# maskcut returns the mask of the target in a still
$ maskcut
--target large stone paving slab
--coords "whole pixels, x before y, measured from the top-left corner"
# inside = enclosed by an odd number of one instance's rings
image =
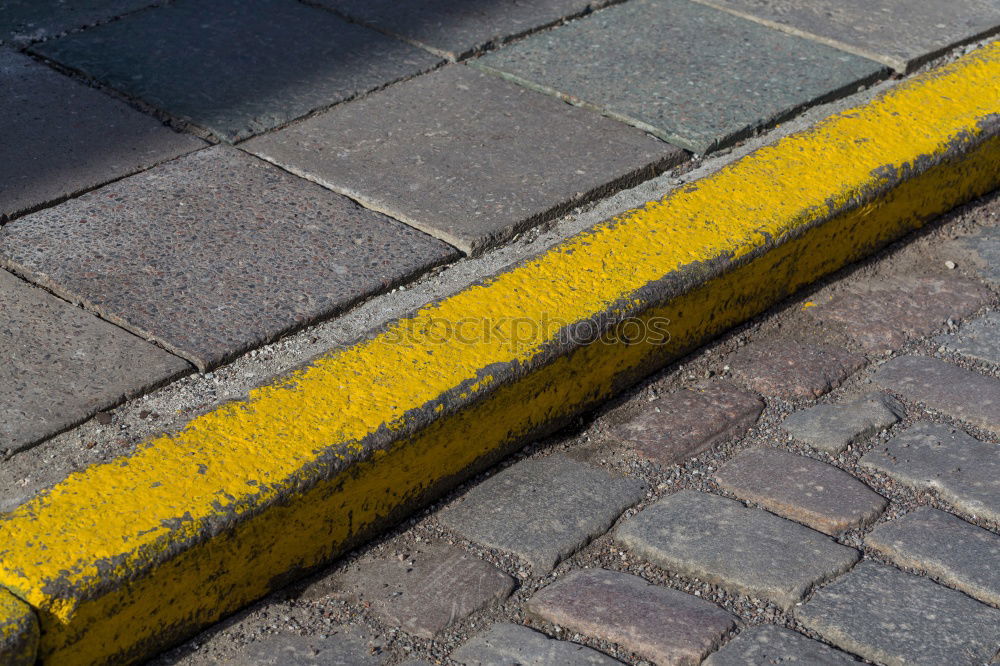
[[[899,402],[889,396],[875,392],[850,403],[834,404],[822,404],[792,413],[783,422],[782,427],[797,440],[832,455],[837,455],[859,440],[874,434],[897,423],[905,414],[905,410]]]
[[[630,0],[549,31],[539,33],[476,60],[477,65],[489,67],[529,85],[594,108],[642,128],[670,142],[701,154],[729,144],[759,128],[769,126],[804,106],[854,91],[857,86],[881,75],[882,65],[685,0]]]
[[[385,289],[455,255],[451,247],[232,148],[221,146],[199,151],[6,225],[0,240],[0,263],[30,275],[31,279],[184,356],[203,369]]]
[[[732,11],[752,19],[878,60],[905,72],[951,47],[978,39],[994,32],[1000,27],[1000,6],[992,0],[957,0],[950,2],[935,0],[805,0],[697,0],[706,4]]]
[[[1000,312],[990,312],[981,317],[965,323],[957,333],[938,336],[934,340],[947,350],[956,352],[968,358],[992,364],[1000,364]]]
[[[439,519],[446,526],[479,544],[512,552],[530,564],[534,575],[543,575],[594,538],[606,532],[625,509],[641,500],[646,486],[639,480],[613,477],[604,470],[561,456],[551,456],[541,460],[527,460],[514,465],[473,488],[457,503],[440,514]]]
[[[439,237],[470,253],[510,237],[517,231],[549,219],[576,202],[652,176],[683,158],[682,152],[629,127],[459,64],[397,85],[350,104],[340,106],[284,130],[246,143],[246,148],[263,157]]]
[[[953,427],[937,424],[919,423],[866,454],[860,460],[861,465],[883,472],[899,482],[920,490],[934,490],[944,499],[965,512],[1000,522],[1000,445],[980,441]]]
[[[990,662],[1000,647],[1000,611],[980,603],[959,592],[940,586],[925,578],[908,574],[889,566],[865,561],[845,576],[819,591],[807,602],[795,610],[796,619],[835,645],[872,661],[890,666],[915,665],[940,666],[972,666]]]
[[[0,160],[0,222],[17,215],[205,146],[199,139],[171,131],[159,122],[108,96],[59,74],[24,55],[0,49],[0,130],[5,158]]]
[[[853,657],[795,632],[772,625],[764,625],[750,628],[740,633],[738,637],[730,642],[703,662],[705,666],[770,666],[778,664],[800,664],[804,666],[841,666],[859,663]]]
[[[540,633],[519,625],[502,623],[494,625],[487,631],[477,635],[449,655],[451,659],[467,666],[495,666],[507,664],[521,666],[614,666],[622,663],[588,647],[571,642],[551,639]]]
[[[0,271],[0,450],[16,451],[64,430],[129,397],[142,393],[190,369],[186,362],[127,332],[26,283],[5,271]]]
[[[751,596],[769,600],[786,609],[798,602],[812,586],[823,582],[849,569],[859,557],[858,551],[839,544],[828,537],[806,527],[759,509],[749,508],[734,500],[699,492],[682,490],[651,505],[619,527],[615,538],[640,556],[670,571],[690,576]]]
[[[318,108],[339,102],[432,67],[441,60],[412,46],[341,19],[329,11],[286,0],[178,0],[162,7],[132,14],[120,20],[36,46],[34,50],[181,119],[193,122],[229,142],[276,127]]]
[[[37,0],[4,0],[0,7],[0,44],[5,42],[24,43],[35,40],[48,38],[66,31],[104,21],[157,3],[157,0],[65,0],[41,2]]]

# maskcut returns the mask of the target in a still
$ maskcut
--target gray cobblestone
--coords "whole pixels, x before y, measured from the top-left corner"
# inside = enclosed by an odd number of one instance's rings
[[[1000,364],[1000,312],[990,312],[982,317],[965,323],[958,332],[954,334],[937,336],[934,340],[947,349],[958,353],[968,358],[992,364]]]
[[[265,640],[249,644],[231,658],[215,661],[220,666],[380,666],[386,662],[386,656],[372,649],[370,638],[355,628],[345,628],[328,637],[304,636],[287,633],[269,637]]]
[[[850,404],[822,404],[792,413],[784,421],[783,428],[797,440],[832,455],[838,455],[855,442],[893,425],[905,415],[904,407],[889,396],[874,392]]]
[[[552,639],[540,633],[519,625],[504,623],[494,624],[488,631],[477,635],[451,653],[450,658],[467,666],[504,666],[508,665],[525,666],[613,666],[622,663],[591,648],[571,642]]]
[[[995,288],[1000,288],[1000,224],[979,229],[974,235],[959,240],[959,245],[965,250],[971,261],[971,269]]]
[[[734,371],[739,375],[755,390],[763,394],[789,399],[811,399],[819,397],[837,386],[851,374],[863,366],[865,359],[844,349],[827,345],[811,345],[796,341],[772,339],[749,345],[736,354],[730,363]]]
[[[705,661],[703,666],[772,666],[776,664],[802,664],[808,666],[840,666],[859,663],[853,657],[795,632],[771,625],[765,625],[748,628]]]

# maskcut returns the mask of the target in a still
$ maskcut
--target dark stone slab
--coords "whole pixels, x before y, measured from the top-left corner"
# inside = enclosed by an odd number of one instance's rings
[[[736,625],[733,616],[713,604],[685,593],[651,584],[638,576],[601,569],[578,570],[535,594],[526,604],[527,613],[543,620],[597,639],[613,642],[661,665],[696,664],[717,647]]]
[[[231,658],[219,661],[220,666],[347,666],[378,666],[386,662],[388,655],[373,648],[371,639],[357,628],[343,628],[325,637],[284,634],[268,636],[243,647]]]
[[[704,385],[693,390],[686,389],[666,395],[658,400],[643,405],[643,411],[629,421],[616,428],[616,436],[634,448],[640,455],[664,465],[671,465],[682,462],[714,446],[743,436],[761,414],[764,404],[760,398],[727,382],[718,382]]]
[[[455,65],[406,82],[245,144],[248,150],[443,239],[468,252],[475,252],[512,236],[515,232],[552,218],[578,202],[651,177],[684,158],[682,152],[629,127],[461,65]]]
[[[750,627],[703,662],[704,666],[772,666],[778,664],[801,664],[809,666],[840,666],[859,663],[853,657],[795,632],[772,625]]]
[[[949,350],[971,359],[993,364],[1000,364],[1000,312],[988,312],[983,316],[964,324],[958,332],[954,334],[937,336],[934,340],[942,346]]]
[[[905,414],[905,410],[899,402],[889,396],[875,392],[852,403],[842,404],[821,404],[790,414],[781,426],[797,440],[832,455],[838,455],[855,442],[896,424]]]
[[[854,91],[862,82],[871,81],[884,73],[882,65],[690,2],[678,0],[630,0],[549,31],[536,34],[475,61],[477,65],[495,69],[530,86],[597,109],[700,154],[732,143],[757,129],[771,125],[804,106]]]
[[[858,552],[806,527],[759,509],[748,508],[740,502],[714,495],[687,490],[683,490],[654,503],[616,529],[616,539],[642,557],[670,571],[690,576],[751,596],[769,600],[786,609],[798,602],[812,586],[823,582],[849,569],[858,559]]]
[[[157,4],[157,0],[66,0],[50,1],[28,0],[4,0],[0,7],[0,43],[9,42],[20,44],[56,36],[66,31],[102,22],[145,7]]]
[[[872,661],[893,666],[908,664],[935,666],[946,664],[956,666],[985,664],[994,657],[1000,644],[1000,611],[980,603],[959,592],[937,585],[928,579],[908,574],[888,566],[866,560],[848,574],[819,591],[805,604],[795,609],[795,618],[835,645]]]
[[[641,500],[646,486],[636,479],[617,478],[596,467],[560,456],[555,455],[541,460],[526,460],[512,466],[473,488],[455,504],[439,514],[439,519],[445,526],[482,545],[511,552],[530,564],[534,575],[543,575],[596,537],[606,532],[625,509]]]
[[[6,225],[0,240],[0,263],[30,275],[33,280],[74,301],[80,301],[112,321],[159,342],[204,369],[383,290],[455,255],[453,250],[442,243],[241,152],[222,146],[200,151],[94,191],[56,207],[27,216]]]
[[[970,261],[970,268],[995,288],[1000,288],[1000,226],[990,226],[981,229],[971,236],[963,238],[959,241],[959,245],[965,252]],[[997,208],[1000,197],[994,196],[985,205],[982,214],[986,214],[990,208]]]
[[[177,0],[166,5],[34,47],[37,52],[89,75],[174,116],[204,128],[226,141],[235,141],[278,126],[318,108],[339,102],[433,67],[440,60],[423,51],[369,29],[348,22],[323,9],[283,0]]]
[[[590,648],[572,642],[551,639],[543,634],[516,624],[499,623],[494,625],[487,631],[477,635],[451,653],[448,658],[468,666],[495,666],[504,665],[535,666],[584,666],[588,665],[613,666],[622,663]]]
[[[811,345],[795,341],[779,340],[769,340],[750,344],[739,351],[730,363],[734,371],[740,376],[755,390],[766,395],[772,395],[787,399],[811,399],[819,397],[837,386],[851,374],[863,366],[865,359],[844,349],[828,345]]]
[[[744,451],[721,467],[714,477],[721,487],[744,499],[758,503],[773,513],[799,522],[829,535],[836,535],[848,529],[864,526],[876,519],[885,509],[887,500],[847,473],[829,464],[784,450],[755,448]]]
[[[108,96],[59,74],[21,54],[0,50],[0,132],[5,159],[0,160],[0,222],[18,215],[205,146],[199,139],[171,131],[159,122]]]
[[[0,433],[0,450],[19,450],[60,432],[129,397],[141,394],[189,370],[190,366],[179,358],[43,291],[4,271],[0,271]]]

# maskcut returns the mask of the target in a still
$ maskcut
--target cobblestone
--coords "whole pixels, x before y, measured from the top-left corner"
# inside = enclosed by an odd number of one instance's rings
[[[854,402],[845,404],[826,404],[818,405],[790,414],[781,426],[795,439],[819,450],[835,456],[843,452],[854,443],[899,422],[906,412],[902,405],[892,397],[879,393],[871,393]]]
[[[113,18],[122,14],[155,4],[157,0],[63,0],[59,2],[37,2],[37,0],[4,0],[0,20],[0,45],[6,41],[16,44],[21,44],[36,40],[49,38],[69,30],[82,27]]]
[[[801,664],[811,666],[839,666],[858,663],[853,657],[795,632],[771,625],[765,625],[748,628],[717,652],[713,654],[704,662],[704,666],[771,666],[777,664]]]
[[[971,259],[971,269],[995,288],[1000,288],[1000,225],[995,225],[982,228],[972,235],[959,240],[959,244]]]
[[[611,666],[622,663],[591,648],[571,642],[552,639],[540,633],[519,625],[502,623],[494,625],[487,631],[477,635],[449,655],[451,659],[468,666],[497,666],[510,664],[520,666],[584,666],[588,665]]]
[[[386,663],[386,656],[373,649],[370,638],[356,629],[346,628],[329,637],[303,636],[287,633],[269,637],[265,640],[249,644],[233,657],[215,662],[221,666],[378,666]]]
[[[934,340],[946,349],[958,353],[967,358],[996,365],[1000,364],[1000,312],[989,312],[982,317],[968,322],[962,326],[958,333],[938,336]]]
[[[789,399],[811,399],[819,397],[837,386],[851,374],[863,366],[865,359],[844,349],[828,345],[811,345],[796,341],[771,339],[747,346],[736,354],[730,364],[735,372],[742,377],[755,390],[763,394]]]

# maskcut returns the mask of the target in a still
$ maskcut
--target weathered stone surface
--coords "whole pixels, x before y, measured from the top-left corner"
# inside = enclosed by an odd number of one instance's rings
[[[466,252],[475,252],[554,216],[580,200],[653,175],[684,158],[682,152],[629,127],[459,64],[394,86],[245,144],[248,150],[454,244]]]
[[[949,586],[961,590],[973,597],[995,606],[1000,606],[1000,537],[986,530],[972,525],[951,514],[928,507],[921,507],[900,518],[877,526],[866,538],[866,544],[903,566],[924,571]]]
[[[235,141],[278,126],[318,108],[339,102],[432,67],[441,60],[408,44],[348,22],[323,9],[281,0],[216,0],[208,4],[197,0],[177,0],[166,5],[33,47],[40,54],[74,68],[173,115],[207,129],[226,141]]]
[[[960,239],[959,244],[966,252],[973,270],[995,288],[1000,288],[1000,225],[983,227],[976,234]],[[984,197],[985,201],[980,212],[987,215],[991,208],[995,210],[1000,208],[1000,197],[995,196],[991,197]]]
[[[826,534],[835,535],[847,529],[863,526],[877,518],[885,509],[887,500],[847,473],[829,464],[784,450],[755,448],[744,451],[719,469],[715,477],[720,486],[741,498],[760,504],[772,512],[804,524]]]
[[[452,624],[483,608],[501,602],[509,596],[514,587],[514,580],[494,566],[475,557],[458,548],[444,545],[428,545],[410,554],[408,558],[367,561],[357,569],[346,572],[336,584],[344,596],[355,601],[370,603],[373,611],[386,621],[421,637],[430,638]]]
[[[895,392],[910,400],[923,403],[928,407],[969,423],[1000,433],[1000,380],[967,370],[935,358],[915,356],[902,356],[893,359],[883,365],[874,376],[875,383],[884,388]]]
[[[596,537],[606,532],[625,509],[642,499],[646,486],[639,480],[613,477],[602,469],[557,455],[539,460],[526,460],[513,465],[473,488],[453,506],[440,513],[439,519],[445,526],[482,545],[511,552],[530,564],[534,575],[543,575]]]
[[[597,639],[613,642],[661,665],[696,664],[715,648],[736,625],[733,616],[713,604],[684,593],[651,584],[638,576],[601,569],[585,569],[576,571],[536,593],[526,604],[526,610],[538,618]]]
[[[740,593],[769,600],[786,609],[801,599],[810,588],[849,569],[859,557],[858,552],[806,527],[759,509],[748,508],[734,500],[699,492],[682,490],[651,505],[619,527],[614,537],[642,557],[668,570],[695,577]]]
[[[6,159],[0,159],[0,222],[17,215],[205,146],[203,141],[171,131],[154,119],[132,109],[125,104],[58,73],[21,54],[0,50],[0,134]]]
[[[18,44],[28,43],[33,40],[49,38],[69,30],[101,22],[144,7],[156,4],[157,0],[61,0],[57,2],[39,2],[35,0],[5,0],[0,7],[0,45],[6,41]]]
[[[579,101],[642,128],[676,145],[701,153],[732,143],[758,128],[768,126],[796,109],[838,95],[880,75],[881,65],[693,3],[676,0],[630,0],[552,30],[541,32],[487,55],[475,62],[572,101]]]
[[[853,657],[793,631],[772,625],[764,625],[749,628],[712,655],[704,662],[704,666],[771,666],[775,664],[801,664],[811,666],[840,666],[859,663]]]
[[[963,511],[1000,522],[1000,446],[976,440],[965,433],[945,425],[925,423],[918,423],[881,446],[865,454],[860,461],[861,465],[886,473],[897,481],[920,490],[934,490],[943,498]]]
[[[354,627],[341,629],[325,638],[314,636],[303,636],[292,634],[282,634],[267,637],[245,646],[234,657],[216,662],[228,666],[335,666],[378,666],[386,662],[387,654],[372,650],[370,638]]]
[[[854,402],[846,404],[821,404],[793,413],[786,418],[782,425],[795,439],[832,455],[838,455],[850,445],[897,423],[905,414],[905,409],[899,402],[889,396],[875,392]]]
[[[943,327],[949,319],[959,319],[977,310],[992,298],[989,291],[979,283],[956,275],[948,278],[908,277],[888,282],[868,283],[853,287],[829,301],[807,310],[811,316],[824,323],[834,322],[867,351],[877,353],[892,351],[902,347],[908,339],[925,336]]]
[[[995,32],[1000,24],[1000,6],[990,0],[959,0],[947,4],[932,0],[888,0],[876,3],[858,0],[697,0],[799,34],[879,60],[901,71],[906,71],[952,47]]]
[[[16,598],[4,589],[0,589],[0,662],[6,666],[34,666],[36,662],[36,654],[39,642],[39,625],[35,614],[28,605]]]
[[[181,359],[37,288],[4,271],[0,271],[0,433],[0,449],[19,450],[64,430],[125,399],[142,393],[189,370],[190,366]]]
[[[508,664],[523,666],[583,666],[588,665],[611,666],[622,663],[590,648],[572,642],[551,639],[543,634],[519,625],[502,623],[494,625],[487,631],[477,635],[449,655],[451,659],[468,666],[496,666]]]
[[[938,336],[934,340],[947,349],[958,353],[968,358],[994,364],[1000,364],[1000,312],[988,312],[983,316],[964,324],[956,334]]]
[[[1000,643],[1000,611],[980,603],[959,592],[937,585],[928,579],[904,573],[892,567],[867,561],[858,565],[848,574],[819,591],[807,602],[795,610],[796,619],[835,645],[870,660],[892,666],[907,664],[934,666],[985,664],[993,658]]]
[[[447,245],[232,148],[221,146],[199,151],[6,225],[0,240],[0,262],[73,301],[81,301],[101,315],[163,345],[205,368],[388,288],[456,255]]]
[[[761,393],[789,399],[812,399],[820,396],[837,386],[852,373],[863,366],[865,359],[842,348],[826,345],[811,345],[795,341],[779,340],[770,340],[751,344],[739,351],[730,363],[734,371],[745,379],[753,388]]]
[[[686,389],[670,394],[643,406],[642,412],[616,429],[616,436],[630,445],[641,455],[666,466],[679,463],[713,446],[741,437],[756,421],[764,407],[763,401],[754,394],[744,391],[727,382],[719,382],[704,385],[693,390]]]

